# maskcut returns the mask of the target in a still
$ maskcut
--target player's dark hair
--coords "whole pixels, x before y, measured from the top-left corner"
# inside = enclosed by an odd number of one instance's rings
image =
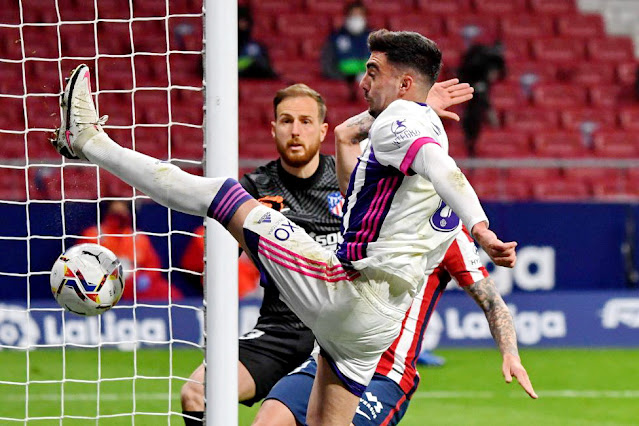
[[[402,31],[393,32],[385,29],[381,29],[371,33],[368,38],[368,47],[371,52],[380,52],[385,53],[389,63],[395,66],[410,68],[427,78],[431,85],[435,83],[441,69],[442,61],[442,55],[436,43],[416,32]]]
[[[273,101],[274,113],[275,118],[277,118],[277,107],[284,99],[294,97],[309,97],[313,99],[317,102],[319,114],[319,122],[323,124],[326,114],[326,105],[322,96],[316,91],[304,84],[299,83],[287,87],[278,91],[275,96]]]

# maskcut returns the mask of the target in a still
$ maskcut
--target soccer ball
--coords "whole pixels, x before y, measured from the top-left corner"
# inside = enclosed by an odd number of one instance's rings
[[[96,244],[81,244],[72,247],[58,257],[52,268],[50,278],[51,290],[58,304],[70,312],[80,315],[91,316],[100,314],[110,309],[119,301],[124,289],[124,278],[121,263],[115,254],[108,249]]]

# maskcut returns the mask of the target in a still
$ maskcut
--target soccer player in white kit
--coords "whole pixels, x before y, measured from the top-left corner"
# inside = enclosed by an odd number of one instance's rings
[[[503,243],[488,228],[488,222],[473,190],[447,153],[447,141],[439,120],[423,103],[441,68],[441,53],[432,41],[416,33],[380,30],[371,35],[369,42],[372,53],[361,85],[376,121],[371,130],[369,147],[353,175],[347,196],[344,242],[335,253],[325,250],[294,223],[250,197],[234,179],[200,177],[188,174],[175,166],[119,146],[102,129],[90,92],[90,76],[87,66],[80,66],[73,71],[62,98],[62,121],[53,142],[60,153],[71,158],[86,159],[113,173],[167,207],[191,214],[212,217],[222,224],[252,257],[269,283],[277,286],[283,300],[314,333],[321,349],[315,381],[309,401],[307,424],[345,425],[350,423],[362,392],[371,379],[381,355],[398,335],[404,315],[414,296],[424,283],[424,271],[439,262],[460,228],[457,217],[444,205],[440,195],[468,226],[474,237],[497,265],[513,267],[516,258],[515,243]]]

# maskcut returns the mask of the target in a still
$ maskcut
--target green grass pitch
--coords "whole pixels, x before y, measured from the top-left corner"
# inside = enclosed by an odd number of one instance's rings
[[[531,400],[515,382],[506,386],[501,377],[499,356],[495,350],[438,350],[448,361],[443,368],[421,369],[422,382],[401,425],[509,425],[516,424],[539,425],[637,425],[639,420],[639,350],[571,350],[565,349],[549,350],[527,349],[521,353],[540,400]],[[99,425],[182,425],[179,391],[183,381],[178,379],[168,380],[169,375],[187,377],[203,358],[201,352],[196,350],[141,350],[134,352],[102,350],[98,358],[98,351],[67,349],[65,353],[59,350],[38,350],[29,352],[0,351],[0,399],[1,425],[23,424],[26,417],[43,419],[29,421],[28,425],[60,425],[60,416],[65,415],[63,425],[96,424],[93,420],[73,417],[100,417]],[[239,411],[240,425],[249,425],[257,409],[240,406]],[[93,383],[99,376],[103,379],[100,385]],[[68,381],[60,385],[64,373]],[[25,368],[29,357],[29,375]],[[29,379],[28,394],[24,384]],[[20,419],[14,422],[5,418]]]

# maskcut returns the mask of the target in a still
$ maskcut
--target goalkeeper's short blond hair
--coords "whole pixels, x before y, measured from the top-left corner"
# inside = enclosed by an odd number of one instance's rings
[[[285,99],[293,97],[309,97],[315,100],[318,103],[319,119],[320,124],[324,122],[326,115],[326,105],[324,99],[319,93],[303,83],[299,83],[287,87],[278,91],[273,99],[274,115],[277,119],[277,107]]]

